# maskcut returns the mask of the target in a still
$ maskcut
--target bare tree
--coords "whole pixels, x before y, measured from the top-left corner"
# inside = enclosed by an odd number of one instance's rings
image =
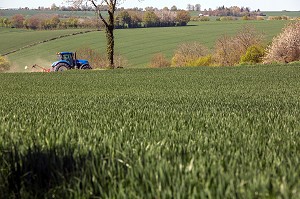
[[[114,33],[115,25],[114,27],[115,17],[115,12],[118,4],[119,4],[125,1],[126,0],[69,0],[74,6],[79,7],[83,5],[91,4],[94,8],[100,20],[104,23],[107,41],[107,56],[109,63],[109,67],[113,68],[115,67],[114,62]],[[104,18],[101,12],[101,8],[105,7],[103,6],[107,7],[108,16],[108,20]]]

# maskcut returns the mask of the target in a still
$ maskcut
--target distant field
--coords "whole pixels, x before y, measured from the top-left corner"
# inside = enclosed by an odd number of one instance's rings
[[[296,17],[300,17],[300,11],[266,11],[262,13],[266,14],[268,16],[283,16]]]
[[[0,50],[0,54],[3,54],[23,47],[29,45],[33,43],[40,42],[49,39],[64,35],[67,35],[80,32],[82,31],[86,31],[86,29],[72,29],[62,30],[42,31],[24,30],[20,29],[0,28],[0,35],[1,41]]]
[[[229,67],[210,68],[206,67],[186,68],[109,70],[103,71],[70,71],[62,73],[22,73],[0,74],[0,158],[0,188],[1,198],[14,198],[19,191],[21,198],[195,198],[238,198],[249,199],[256,198],[271,199],[276,198],[299,199],[300,193],[300,100],[300,66],[279,66]]]
[[[0,17],[10,17],[16,14],[22,14],[25,16],[30,16],[39,14],[44,15],[48,15],[57,14],[63,17],[79,16],[82,17],[91,17],[95,16],[95,12],[91,11],[54,11],[36,10],[0,10]]]
[[[266,41],[270,42],[272,38],[280,32],[286,21],[235,21],[223,22],[212,21],[208,22],[197,22],[189,23],[189,26],[183,27],[157,28],[115,30],[116,44],[116,52],[127,58],[131,67],[146,67],[150,61],[151,57],[156,53],[163,52],[170,60],[179,43],[186,42],[199,41],[211,49],[214,45],[215,41],[222,35],[226,34],[230,35],[233,34],[245,24],[251,24],[257,27],[258,31],[263,31],[266,35]],[[94,32],[82,35],[78,35],[44,43],[12,54],[7,57],[13,64],[16,71],[22,71],[27,64],[29,66],[35,63],[50,67],[51,62],[56,59],[55,53],[59,51],[73,51],[84,46],[100,50],[100,52],[105,53],[106,43],[105,34],[102,30],[101,32]],[[9,49],[19,48],[24,44],[34,42],[42,39],[38,37],[47,37],[67,33],[71,31],[77,32],[75,30],[49,31],[25,31],[13,30],[12,34],[8,29],[0,29],[0,34],[5,38],[5,45],[0,45],[0,52],[4,53]],[[23,40],[24,35],[29,38]]]

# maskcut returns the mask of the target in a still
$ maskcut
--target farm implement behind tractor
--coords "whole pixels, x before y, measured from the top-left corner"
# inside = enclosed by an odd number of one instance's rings
[[[76,53],[70,52],[59,52],[58,54],[57,52],[58,60],[51,65],[51,69],[48,69],[43,67],[36,64],[31,67],[36,68],[42,69],[43,72],[60,71],[62,71],[72,69],[92,69],[92,68],[87,60],[81,60],[76,58]]]
[[[36,64],[35,63],[32,67],[32,68],[41,69],[42,69],[42,72],[51,72],[51,70],[49,67],[48,69],[43,67]],[[27,65],[25,68],[26,70]]]

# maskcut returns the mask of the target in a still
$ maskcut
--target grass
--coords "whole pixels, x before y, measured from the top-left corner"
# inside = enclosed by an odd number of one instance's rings
[[[62,73],[25,73],[0,74],[1,83],[0,112],[0,191],[4,198],[24,197],[31,198],[212,198],[298,198],[300,193],[300,162],[299,149],[300,137],[300,102],[300,66],[278,66],[232,67],[212,68],[203,67],[193,68],[141,69],[94,71],[70,71]]]
[[[42,15],[58,15],[65,18],[66,17],[95,17],[95,12],[93,11],[54,11],[48,10],[50,11],[44,10],[6,10],[0,9],[0,16],[3,17],[11,17],[17,14],[21,14],[25,16]]]
[[[116,46],[116,52],[127,58],[131,67],[139,68],[146,67],[155,53],[164,53],[168,59],[171,59],[175,50],[180,43],[197,41],[202,43],[212,49],[217,38],[225,34],[232,35],[244,25],[247,24],[252,24],[257,27],[258,30],[265,32],[267,41],[270,42],[272,38],[280,32],[282,28],[287,22],[285,21],[235,21],[223,22],[212,21],[208,22],[194,22],[189,23],[189,26],[183,27],[158,28],[136,29],[115,30]],[[86,34],[74,36],[44,43],[18,52],[10,55],[8,57],[15,67],[15,70],[20,71],[24,71],[24,66],[29,65],[38,64],[46,66],[50,66],[52,62],[56,59],[55,53],[59,51],[73,51],[82,47],[82,46],[89,47],[93,49],[99,49],[101,53],[105,53],[106,44],[105,33],[103,32],[94,32]],[[11,48],[16,45],[19,45],[19,42],[14,42],[12,41],[4,46]],[[22,33],[18,36],[14,36],[16,41],[22,40]],[[52,34],[52,32],[44,31],[40,31],[40,34]],[[2,33],[5,37],[12,38],[7,32]],[[31,37],[35,39],[35,33],[30,32]],[[3,52],[6,47],[1,47]],[[27,43],[31,43],[29,39]]]
[[[0,28],[0,37],[1,39],[0,54],[4,54],[9,52],[23,47],[34,43],[39,42],[46,40],[64,35],[68,35],[82,31],[86,30],[76,29],[59,30],[43,31],[36,31],[30,30],[16,29],[4,28]]]
[[[296,17],[300,17],[300,11],[267,11],[262,13],[266,14],[268,16],[283,16]]]

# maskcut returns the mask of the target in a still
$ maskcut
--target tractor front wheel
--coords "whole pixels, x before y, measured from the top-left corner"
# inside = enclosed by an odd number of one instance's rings
[[[54,71],[63,72],[61,71],[69,70],[70,69],[69,65],[68,65],[64,63],[60,63],[56,65],[53,70]]]
[[[88,64],[84,65],[79,68],[84,70],[87,69],[92,69],[92,67]]]

